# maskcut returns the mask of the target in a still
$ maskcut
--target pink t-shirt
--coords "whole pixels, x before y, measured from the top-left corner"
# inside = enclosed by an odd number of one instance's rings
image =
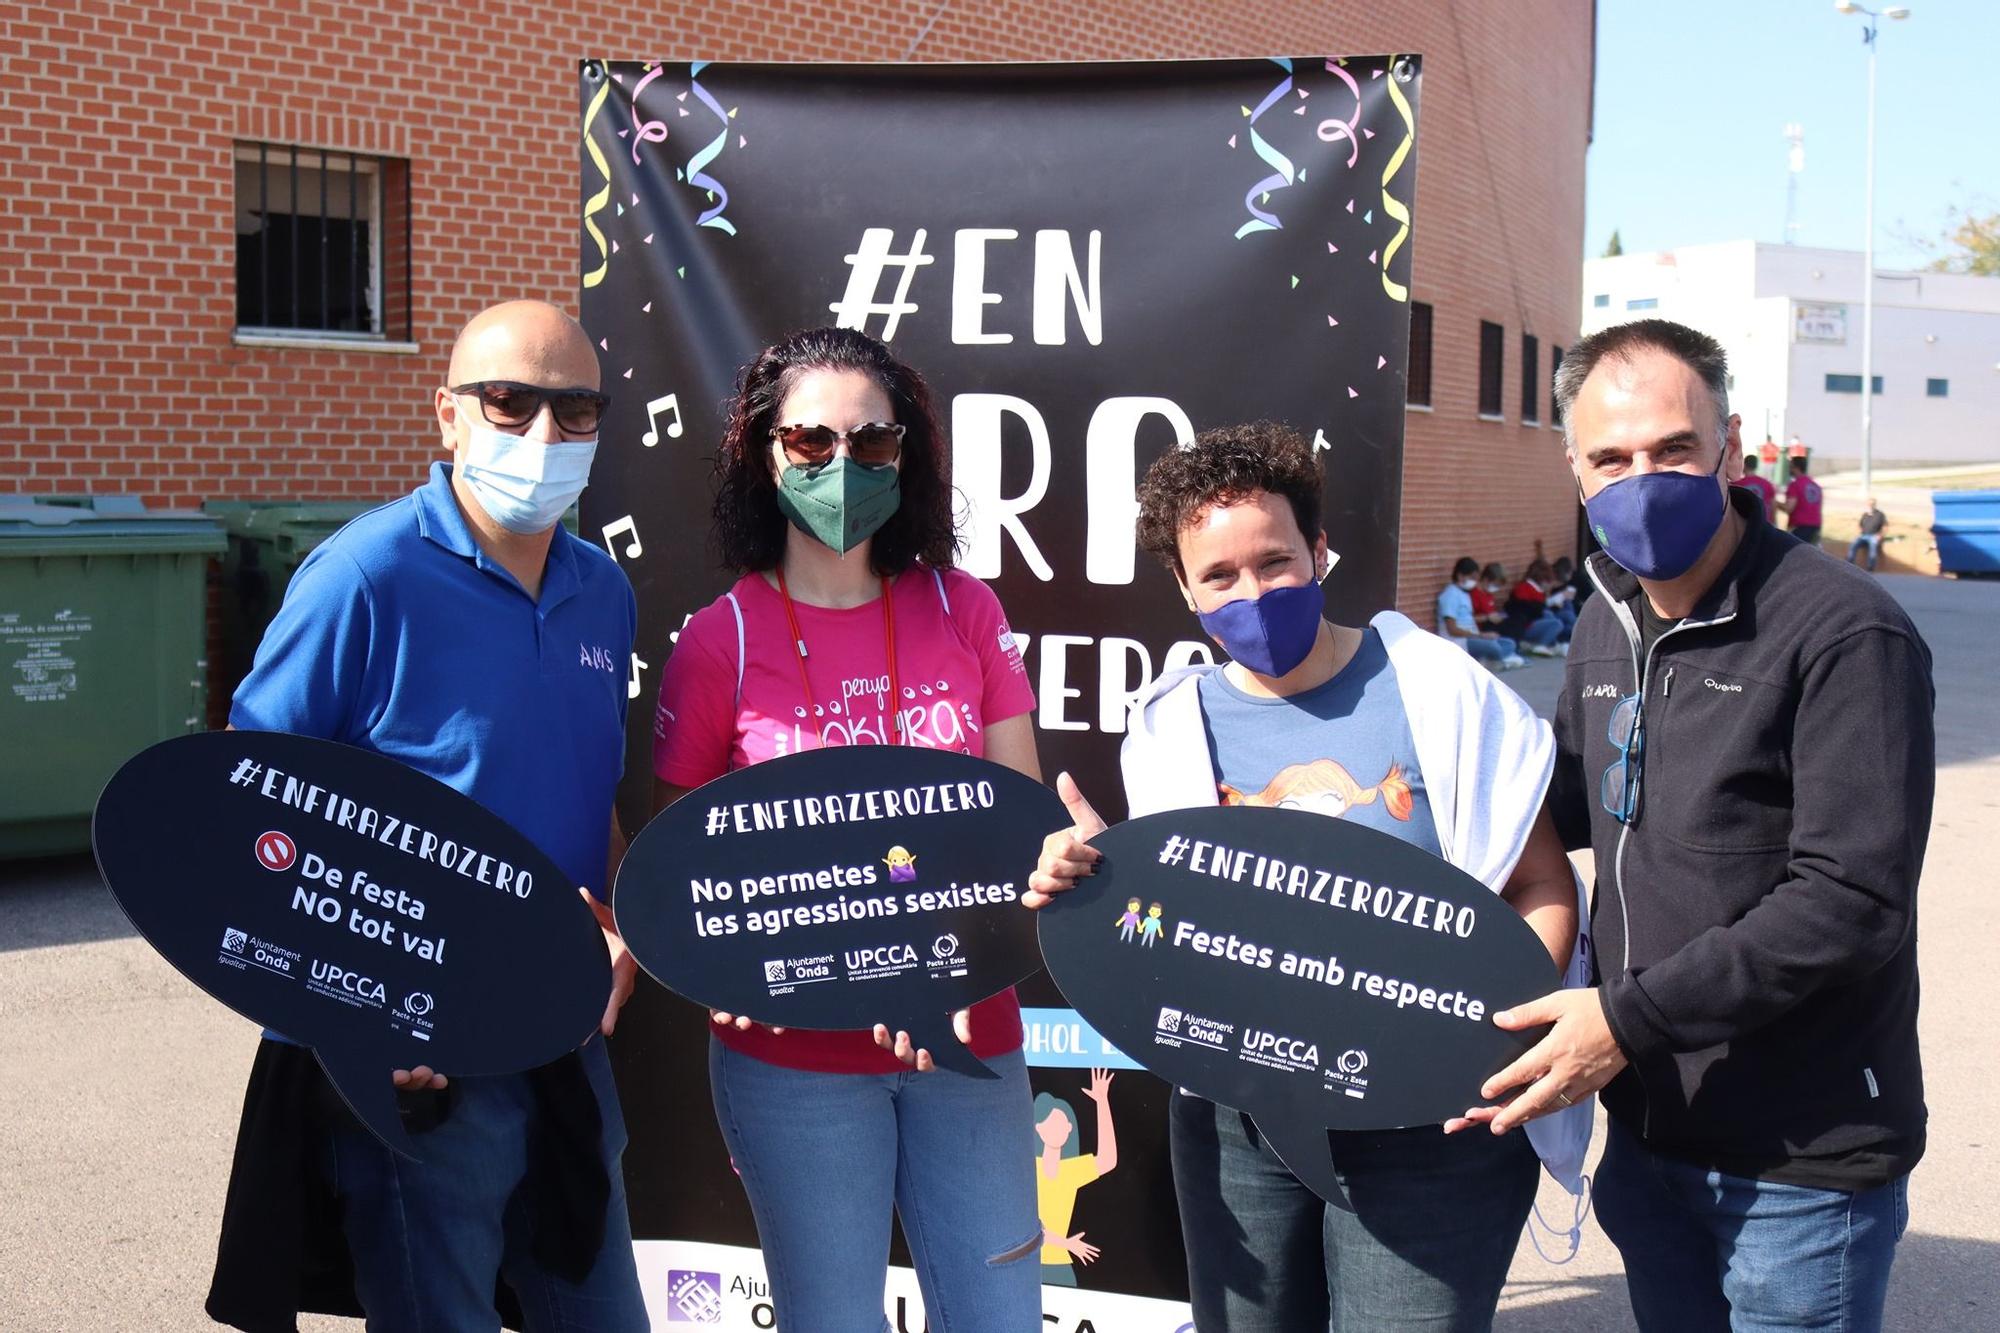
[[[879,598],[859,607],[835,609],[793,603],[808,653],[805,663],[813,696],[805,696],[782,596],[764,574],[753,572],[687,622],[663,671],[654,727],[653,772],[663,783],[693,788],[742,766],[818,746],[891,743],[899,737],[887,703],[889,676],[883,609]],[[915,567],[891,582],[902,721],[908,743],[983,756],[985,727],[1030,712],[1035,702],[1018,649],[995,594],[971,574]],[[826,1072],[893,1073],[905,1067],[864,1032],[773,1032],[759,1026],[747,1032],[717,1028],[718,1038],[734,1049],[782,1066]],[[972,1051],[983,1058],[1016,1050],[1022,1038],[1018,999],[1011,989],[972,1007]]]
[[[1766,522],[1772,521],[1775,502],[1775,489],[1769,480],[1758,474],[1747,474],[1733,484],[1756,493],[1761,499]]]
[[[1785,493],[1788,500],[1792,501],[1793,507],[1790,512],[1789,528],[1821,526],[1822,520],[1822,495],[1820,486],[1809,476],[1794,477],[1788,484]]]

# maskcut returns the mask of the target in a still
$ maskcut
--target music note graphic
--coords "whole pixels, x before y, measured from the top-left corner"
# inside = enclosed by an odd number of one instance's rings
[[[613,545],[613,538],[620,534],[629,534],[629,540],[625,547],[624,554],[627,559],[636,559],[642,555],[643,547],[637,531],[634,517],[629,515],[603,527],[603,539],[608,551],[616,558],[618,553]]]
[[[640,696],[641,682],[641,674],[650,664],[642,660],[635,651],[631,656],[631,668],[628,685],[628,699],[636,699]]]
[[[676,394],[669,394],[650,401],[645,405],[649,421],[649,428],[642,436],[642,444],[646,447],[655,447],[659,441],[657,417],[663,412],[671,412],[671,419],[668,423],[666,433],[669,438],[681,438],[684,429]]]

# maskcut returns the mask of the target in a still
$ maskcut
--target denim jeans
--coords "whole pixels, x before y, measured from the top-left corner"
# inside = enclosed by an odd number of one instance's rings
[[[1811,1188],[1730,1175],[1659,1156],[1614,1120],[1609,1123],[1606,1151],[1594,1180],[1594,1201],[1601,1226],[1623,1255],[1630,1301],[1640,1330],[1687,1331],[1837,1330],[1854,1333],[1880,1329],[1895,1247],[1908,1223],[1907,1176],[1871,1190],[1852,1192]]]
[[[1545,611],[1526,627],[1521,636],[1521,642],[1539,647],[1551,646],[1564,636],[1564,628],[1562,620],[1552,612]]]
[[[1850,544],[1846,559],[1852,564],[1857,554],[1865,550],[1867,558],[1866,566],[1871,572],[1876,568],[1879,558],[1882,538],[1879,534],[1862,534],[1855,537]]]
[[[333,1136],[331,1165],[369,1333],[459,1333],[500,1328],[493,1306],[497,1279],[503,1279],[520,1300],[529,1333],[644,1333],[650,1327],[636,1272],[621,1166],[626,1136],[604,1043],[594,1038],[581,1053],[603,1117],[603,1150],[612,1184],[604,1237],[594,1268],[580,1285],[541,1270],[530,1255],[535,1221],[513,1196],[527,1169],[529,1130],[536,1100],[526,1075],[455,1079],[451,1115],[420,1138],[425,1160],[420,1165],[391,1152],[359,1125],[340,1128]]]
[[[1330,1136],[1337,1174],[1356,1212],[1335,1209],[1298,1182],[1262,1141],[1248,1115],[1176,1091],[1170,1100],[1170,1141],[1196,1327],[1230,1333],[1299,1333],[1322,1328],[1344,1333],[1407,1330],[1489,1330],[1505,1277],[1534,1198],[1540,1165],[1524,1134],[1464,1133],[1446,1137],[1437,1126],[1377,1132],[1336,1132]]]
[[[779,1327],[817,1333],[876,1333],[887,1328],[885,1293],[892,1205],[909,1243],[931,1333],[1016,1333],[1041,1327],[1041,1229],[1036,1208],[1032,1095],[1022,1052],[986,1059],[1000,1079],[975,1079],[948,1071],[883,1075],[819,1073],[780,1067],[731,1050],[710,1038],[711,1089],[719,1124],[755,1216]]]
[[[1516,655],[1517,645],[1512,638],[1497,637],[1493,639],[1471,638],[1455,640],[1465,646],[1466,650],[1475,660],[1488,661],[1498,661]]]

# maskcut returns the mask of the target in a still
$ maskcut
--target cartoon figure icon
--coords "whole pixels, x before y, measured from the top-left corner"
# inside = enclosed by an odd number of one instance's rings
[[[1125,911],[1115,921],[1122,942],[1131,942],[1140,924],[1140,899],[1135,898],[1128,900]]]
[[[889,883],[913,882],[916,878],[915,855],[899,845],[890,849],[883,860],[888,868]]]
[[[1081,1153],[1081,1138],[1075,1110],[1069,1102],[1045,1091],[1036,1096],[1033,1112],[1036,1140],[1037,1211],[1042,1227],[1041,1265],[1043,1285],[1078,1286],[1075,1264],[1089,1265],[1099,1257],[1099,1247],[1087,1241],[1083,1230],[1070,1234],[1078,1191],[1113,1171],[1118,1163],[1117,1139],[1108,1094],[1114,1075],[1103,1069],[1093,1069],[1084,1095],[1096,1104],[1097,1152],[1090,1154]]]
[[[1162,903],[1154,902],[1148,907],[1146,917],[1139,925],[1140,941],[1144,947],[1152,947],[1163,934]]]

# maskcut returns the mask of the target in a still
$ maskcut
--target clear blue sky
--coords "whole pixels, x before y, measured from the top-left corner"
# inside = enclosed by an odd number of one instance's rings
[[[1599,0],[1594,140],[1588,153],[1585,255],[1600,255],[1615,227],[1627,253],[1732,239],[1783,241],[1787,152],[1782,128],[1792,120],[1805,127],[1805,169],[1799,180],[1797,243],[1859,251],[1863,240],[1866,77],[1863,15],[1840,15],[1829,0]],[[1876,214],[1878,263],[1884,267],[1919,266],[1927,257],[1907,238],[1936,236],[1951,205],[2000,212],[2000,0],[1912,0],[1910,19],[1881,22],[1878,66]]]

